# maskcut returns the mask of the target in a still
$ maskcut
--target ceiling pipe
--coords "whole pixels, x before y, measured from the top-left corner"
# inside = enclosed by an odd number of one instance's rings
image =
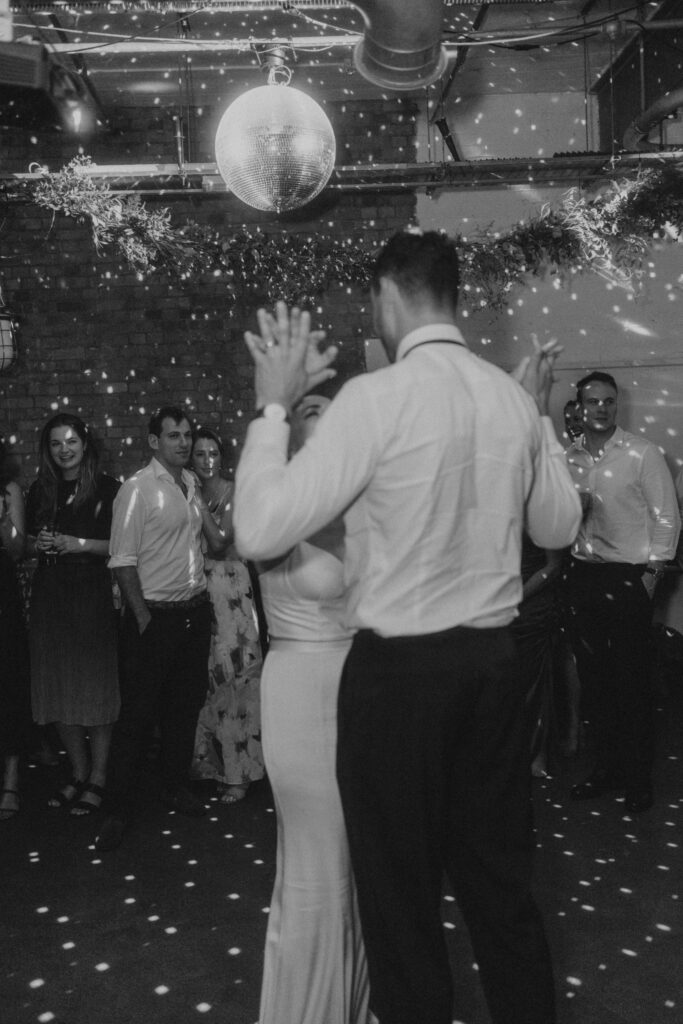
[[[622,144],[624,149],[628,151],[642,151],[653,150],[658,148],[648,140],[649,133],[669,115],[675,112],[678,108],[683,107],[683,86],[661,97],[647,109],[637,116],[627,129],[624,135]]]
[[[187,0],[111,0],[69,0],[68,4],[63,0],[10,0],[10,10],[17,13],[58,11],[99,12],[112,14],[123,13],[188,12]],[[208,0],[201,8],[202,13],[218,12],[223,13],[284,13],[282,0],[275,0],[271,3],[255,3],[248,0]],[[298,0],[294,7],[306,9],[343,9],[351,6],[362,7],[354,0]],[[488,0],[494,6],[527,6],[530,2],[534,6],[552,3],[557,0]],[[446,0],[449,7],[471,7],[474,0]],[[419,5],[423,0],[408,0],[402,5],[400,0],[396,0],[395,6]]]
[[[354,49],[354,64],[361,75],[375,85],[392,90],[407,90],[430,85],[441,77],[447,65],[447,56],[441,42],[443,19],[443,0],[422,0],[418,3],[402,0],[353,0],[353,4],[361,11],[365,24],[364,36]]]

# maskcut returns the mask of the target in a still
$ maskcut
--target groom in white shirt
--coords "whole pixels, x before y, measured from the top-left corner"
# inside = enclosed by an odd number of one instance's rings
[[[371,1008],[382,1024],[451,1024],[452,985],[440,914],[443,874],[448,875],[469,929],[493,1024],[553,1024],[555,1017],[552,971],[541,919],[530,892],[532,838],[523,690],[509,627],[521,598],[520,552],[523,527],[541,548],[563,548],[572,541],[580,522],[580,505],[547,414],[553,354],[538,349],[526,366],[525,385],[534,391],[537,404],[516,381],[470,352],[455,323],[459,262],[454,244],[438,233],[394,235],[378,257],[371,285],[375,324],[392,366],[347,382],[329,408],[312,439],[287,463],[288,413],[305,392],[330,375],[334,349],[319,352],[320,335],[310,332],[310,316],[278,304],[276,317],[258,311],[260,334],[245,336],[256,365],[256,416],[249,429],[236,480],[235,529],[241,554],[256,559],[277,557],[342,513],[345,521],[346,625],[358,630],[342,676],[339,707],[338,774],[357,886],[371,981]]]

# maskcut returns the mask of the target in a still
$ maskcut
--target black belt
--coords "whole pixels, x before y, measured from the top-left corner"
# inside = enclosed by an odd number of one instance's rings
[[[189,610],[200,606],[206,603],[209,599],[208,591],[205,590],[200,593],[186,600],[172,601],[160,601],[146,600],[145,602],[149,609],[167,611],[176,611],[180,612]]]
[[[55,553],[45,553],[41,552],[38,558],[38,564],[42,566],[47,565],[76,565],[81,566],[85,565],[102,566],[106,566],[106,556],[90,555],[85,554],[81,555],[73,555],[71,554],[59,555]]]

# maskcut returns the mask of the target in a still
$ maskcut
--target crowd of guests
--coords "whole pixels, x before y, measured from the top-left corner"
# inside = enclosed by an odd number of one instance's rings
[[[193,433],[183,411],[171,406],[160,410],[148,426],[155,459],[126,485],[99,470],[99,449],[89,427],[77,416],[65,412],[49,418],[40,436],[38,473],[25,498],[17,481],[18,467],[3,445],[0,449],[0,655],[3,665],[1,737],[4,766],[0,820],[15,816],[20,806],[19,763],[45,738],[47,726],[68,759],[68,774],[49,797],[49,805],[75,816],[91,816],[109,798],[113,805],[142,751],[160,732],[164,798],[198,814],[204,807],[188,788],[188,778],[215,779],[224,803],[243,799],[250,783],[262,777],[259,688],[262,655],[250,575],[234,548],[230,521],[232,485],[221,475],[223,450],[219,436],[205,427]],[[130,487],[140,488],[151,474],[153,485],[147,491],[159,499],[144,532],[144,501],[130,502]],[[136,581],[148,588],[139,634],[131,636]],[[176,459],[181,475],[176,504],[168,479]],[[16,569],[23,559],[31,571],[21,573],[22,589]],[[193,629],[185,629],[185,618],[192,617]],[[173,520],[174,507],[183,521]],[[121,590],[128,598],[121,608]]]
[[[375,324],[392,365],[347,383],[332,403],[315,389],[332,375],[333,353],[299,310],[258,311],[259,333],[245,335],[255,366],[256,415],[249,427],[235,486],[223,474],[224,445],[214,430],[194,427],[181,407],[163,406],[149,421],[150,462],[122,484],[99,471],[97,447],[86,423],[69,413],[51,417],[41,434],[39,471],[24,500],[5,449],[0,449],[0,656],[7,667],[0,692],[4,776],[0,819],[19,811],[19,766],[31,740],[31,724],[56,727],[70,770],[49,803],[78,817],[104,811],[95,847],[116,850],[135,821],[140,763],[153,735],[159,737],[162,803],[183,814],[201,816],[206,808],[191,779],[215,779],[226,804],[241,800],[267,767],[277,813],[277,875],[268,919],[260,1024],[445,1024],[451,1020],[452,987],[439,913],[442,876],[447,874],[466,918],[493,1024],[554,1024],[554,978],[540,915],[531,894],[530,778],[546,774],[560,753],[576,753],[581,717],[590,721],[596,766],[569,794],[578,801],[621,790],[628,811],[641,813],[653,805],[653,690],[648,658],[654,590],[676,553],[680,524],[676,487],[659,448],[617,426],[618,383],[598,370],[577,382],[577,398],[565,408],[566,451],[558,442],[547,413],[556,346],[538,346],[511,377],[471,354],[455,323],[459,267],[455,247],[441,235],[404,233],[391,240],[377,258],[371,289]],[[37,560],[25,616],[14,566],[24,555]],[[255,582],[263,604],[259,630]]]

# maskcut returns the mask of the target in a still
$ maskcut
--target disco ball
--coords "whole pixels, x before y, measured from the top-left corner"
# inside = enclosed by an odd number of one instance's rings
[[[246,204],[259,210],[280,212],[301,207],[319,194],[331,177],[335,159],[335,139],[331,124],[321,107],[305,93],[281,84],[272,84],[250,90],[232,103],[221,117],[216,136],[216,159],[220,173],[230,190]]]

